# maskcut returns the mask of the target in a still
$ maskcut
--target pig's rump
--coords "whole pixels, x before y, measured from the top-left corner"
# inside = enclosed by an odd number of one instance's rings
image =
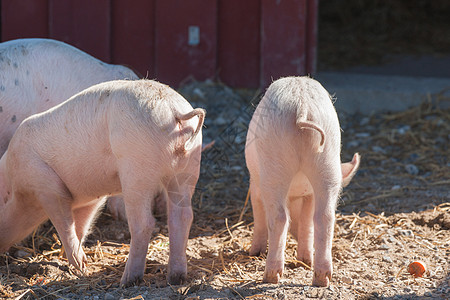
[[[33,156],[52,168],[64,183],[74,199],[83,198],[95,198],[120,192],[120,183],[119,172],[128,159],[141,162],[135,166],[144,169],[151,169],[158,174],[165,173],[170,166],[160,164],[182,146],[182,139],[177,139],[176,122],[173,112],[173,101],[168,101],[164,98],[177,99],[178,94],[166,94],[171,92],[161,84],[154,82],[137,81],[133,90],[125,88],[131,84],[126,81],[108,84],[101,84],[99,88],[95,86],[77,95],[60,105],[45,112],[28,118],[18,129],[18,136],[27,137],[17,141],[13,138],[10,148],[19,155],[23,155],[25,159],[18,159],[29,166],[14,166],[23,169],[30,167],[28,149],[33,149]],[[191,109],[182,98],[174,104],[188,113]],[[154,85],[157,87],[139,90],[139,86]]]
[[[29,234],[34,227],[49,217],[59,234],[67,253],[69,263],[83,270],[87,259],[81,246],[98,209],[103,203],[104,195],[123,194],[131,237],[130,254],[120,283],[128,285],[143,278],[147,246],[155,223],[152,213],[152,206],[156,195],[161,195],[167,204],[171,251],[168,270],[169,283],[178,283],[185,279],[187,273],[186,258],[186,245],[192,218],[191,199],[199,174],[202,138],[201,133],[205,112],[201,108],[193,109],[183,97],[165,85],[150,80],[105,82],[87,89],[48,111],[29,117],[21,124],[11,141],[7,152],[0,162],[0,178],[7,178],[0,189],[6,189],[4,209],[0,213],[0,251],[4,251],[15,242],[19,241]]]

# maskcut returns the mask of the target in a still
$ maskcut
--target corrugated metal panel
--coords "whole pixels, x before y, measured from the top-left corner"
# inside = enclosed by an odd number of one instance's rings
[[[191,76],[198,80],[210,78],[218,78],[232,87],[266,87],[272,80],[282,76],[314,73],[315,69],[318,0],[175,0],[95,0],[1,0],[1,28],[3,41],[23,37],[49,37],[67,42],[105,61],[129,65],[148,78],[154,78],[171,85],[176,86],[185,79]]]
[[[307,20],[306,25],[306,62],[305,68],[307,74],[314,74],[316,71],[317,51],[318,21],[318,14],[319,0],[307,0],[307,11],[306,16]]]
[[[262,41],[261,48],[261,86],[268,86],[272,81],[282,76],[301,74],[305,74],[305,60],[306,48],[305,38],[306,16],[306,0],[280,0],[276,1],[266,0],[262,0],[262,8],[261,12],[262,18],[261,37]]]
[[[244,1],[238,0],[219,1],[218,40],[218,73],[221,80],[229,85],[233,86],[250,87],[255,88],[259,87],[260,57],[260,0],[248,0]]]
[[[112,27],[111,31],[112,39],[112,61],[119,64],[130,66],[137,71],[144,77],[151,78],[155,78],[155,42],[154,44],[155,26],[154,22],[155,14],[155,0],[134,0],[131,2],[127,0],[112,0]]]
[[[2,32],[1,35],[3,41],[20,38],[33,37],[48,37],[48,0],[1,0],[1,21],[2,25],[1,28]]]
[[[97,0],[93,1],[87,0],[49,0],[49,15],[50,37],[56,39],[67,42],[100,59],[106,61],[110,61],[110,0]]]
[[[156,67],[157,79],[171,84],[176,86],[185,79],[191,76],[198,80],[202,80],[214,77],[216,68],[217,38],[217,1],[209,0],[192,0],[188,1],[180,0],[156,0]]]

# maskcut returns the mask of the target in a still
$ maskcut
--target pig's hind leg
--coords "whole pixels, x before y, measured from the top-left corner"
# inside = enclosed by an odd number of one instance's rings
[[[131,236],[130,250],[123,275],[121,281],[121,286],[128,286],[133,284],[142,280],[144,274],[147,251],[149,242],[156,223],[154,216],[152,214],[152,202],[157,192],[159,186],[159,182],[153,178],[147,177],[144,184],[143,180],[133,180],[137,178],[121,178],[122,189],[125,205],[129,228]],[[146,174],[141,172],[131,172],[125,174]],[[136,167],[132,170],[138,170]]]
[[[72,212],[75,223],[75,228],[77,236],[82,245],[84,241],[89,232],[91,225],[100,212],[100,207],[102,207],[106,200],[106,197],[102,197],[97,200],[91,204],[74,209]]]
[[[313,217],[314,229],[314,268],[313,285],[318,286],[328,286],[332,276],[332,242],[334,230],[336,204],[340,188],[338,183],[340,174],[332,174],[333,170],[329,170],[328,172],[321,174],[319,179],[312,183],[314,191],[314,213]]]
[[[81,241],[78,237],[76,230],[76,224],[72,212],[71,205],[72,199],[69,195],[60,193],[57,195],[53,192],[48,192],[40,195],[41,200],[44,204],[43,205],[52,223],[55,227],[63,244],[67,257],[69,263],[83,272],[86,267],[87,259],[82,247]]]
[[[269,173],[261,177],[261,198],[265,209],[269,243],[266,265],[263,282],[277,283],[281,277],[284,269],[284,254],[286,243],[287,233],[289,226],[289,213],[287,205],[287,198],[291,177],[276,170],[265,172]]]
[[[266,215],[265,213],[264,206],[261,200],[261,196],[259,183],[259,179],[256,174],[252,174],[250,181],[250,196],[252,205],[252,209],[254,221],[254,225],[252,241],[251,247],[249,251],[249,255],[256,256],[266,252],[268,235]]]
[[[72,212],[72,208],[73,198],[70,192],[64,183],[54,171],[44,162],[33,163],[34,168],[36,168],[32,174],[36,174],[36,169],[41,176],[34,176],[30,184],[35,192],[37,200],[44,209],[58,233],[65,249],[68,261],[81,271],[85,270],[87,260],[79,239],[76,233],[76,227]]]
[[[314,204],[313,195],[303,196],[300,200],[297,200],[301,202],[301,209],[295,212],[295,216],[291,214],[292,219],[296,218],[297,222],[297,240],[298,244],[297,249],[297,260],[304,262],[307,266],[312,266],[313,255],[314,233],[313,215],[314,213]]]

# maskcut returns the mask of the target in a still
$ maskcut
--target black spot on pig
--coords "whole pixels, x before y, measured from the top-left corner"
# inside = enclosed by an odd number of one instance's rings
[[[101,103],[108,97],[110,96],[111,92],[110,90],[106,90],[102,92],[100,96],[99,101]]]
[[[16,122],[16,118],[17,120],[16,115],[13,115],[11,119],[12,123]]]
[[[17,87],[19,84],[19,80],[17,79],[16,78],[14,82]]]
[[[0,87],[0,91],[5,91],[5,87],[3,85],[1,86]]]
[[[3,112],[3,109],[1,105],[0,108],[0,113]]]
[[[21,46],[21,51],[22,55],[26,56],[27,54],[28,56],[29,51],[28,50],[25,46]]]
[[[15,62],[14,64],[13,62],[13,67],[16,68],[18,68],[18,64]]]

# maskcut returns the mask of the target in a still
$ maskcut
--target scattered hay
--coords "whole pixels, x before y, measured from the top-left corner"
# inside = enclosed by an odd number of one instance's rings
[[[344,157],[349,158],[356,150],[362,154],[361,169],[343,195],[344,204],[338,208],[333,246],[334,273],[331,288],[325,289],[310,287],[313,271],[296,260],[296,241],[290,236],[287,241],[285,272],[280,285],[262,284],[266,256],[254,257],[248,255],[253,226],[248,194],[248,178],[242,153],[245,139],[241,130],[232,131],[238,136],[231,148],[227,145],[229,139],[220,134],[228,128],[239,128],[247,126],[249,118],[233,118],[231,123],[212,133],[205,130],[206,139],[216,141],[204,154],[199,187],[193,200],[195,216],[188,244],[188,282],[181,286],[169,286],[166,282],[169,243],[165,219],[159,220],[148,250],[146,269],[143,282],[140,286],[121,289],[119,284],[129,251],[130,239],[126,224],[114,221],[105,213],[101,215],[91,236],[87,239],[85,249],[88,259],[88,269],[85,275],[68,266],[61,243],[53,227],[48,223],[41,226],[22,243],[11,248],[8,254],[0,254],[0,298],[33,299],[47,299],[92,297],[132,299],[166,298],[181,299],[229,298],[240,299],[318,298],[339,299],[347,296],[366,298],[381,294],[386,297],[429,294],[438,299],[450,292],[448,261],[450,254],[450,205],[448,197],[448,184],[450,177],[447,152],[450,126],[450,111],[439,109],[432,101],[404,112],[393,114],[376,114],[365,120],[357,115],[344,121]],[[422,278],[413,278],[407,271],[408,262],[423,259],[431,272]],[[231,107],[249,106],[240,95],[224,99]],[[406,164],[414,164],[419,170],[419,174],[413,175],[404,170]],[[216,154],[227,159],[226,164],[214,159]],[[398,200],[406,206],[388,205]],[[423,212],[414,213],[410,211],[429,208]],[[359,144],[346,147],[353,140]],[[215,98],[206,94],[205,99]],[[231,91],[222,91],[225,96]],[[200,82],[198,88],[204,90]],[[208,89],[214,88],[206,83]]]

